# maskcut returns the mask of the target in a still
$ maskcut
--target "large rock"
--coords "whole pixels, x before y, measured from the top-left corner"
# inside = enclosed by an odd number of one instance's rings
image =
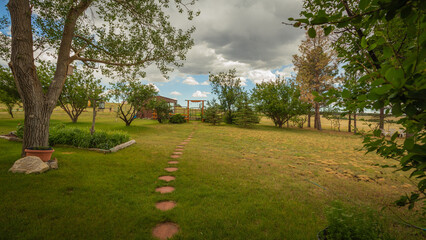
[[[48,170],[49,170],[49,165],[42,161],[39,157],[33,156],[29,156],[20,159],[16,161],[15,161],[14,165],[8,170],[14,173],[24,173],[28,174],[35,173],[42,173]]]

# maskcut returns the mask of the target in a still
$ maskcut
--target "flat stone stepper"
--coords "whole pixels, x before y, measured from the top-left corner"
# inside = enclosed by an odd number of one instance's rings
[[[156,208],[162,211],[167,211],[172,209],[176,206],[176,202],[172,201],[160,201],[162,202],[157,202],[156,204]]]
[[[174,191],[176,189],[173,187],[169,186],[165,186],[163,187],[159,187],[155,189],[155,191],[161,193],[161,194],[170,193]]]
[[[175,223],[171,222],[166,222],[156,225],[152,231],[152,236],[161,240],[165,240],[170,238],[177,233],[178,233],[179,230],[179,226]]]
[[[161,176],[157,179],[162,180],[168,182],[172,181],[176,179],[174,176]]]

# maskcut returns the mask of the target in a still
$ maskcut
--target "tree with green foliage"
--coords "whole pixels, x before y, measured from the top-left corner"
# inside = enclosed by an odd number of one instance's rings
[[[255,103],[258,111],[264,114],[269,118],[273,120],[274,124],[280,128],[282,128],[283,124],[289,121],[292,117],[300,115],[305,114],[307,109],[307,104],[301,101],[300,96],[301,96],[300,91],[294,84],[290,84],[284,79],[277,78],[275,81],[267,82],[263,82],[259,84],[256,84],[256,86],[253,90],[252,96]]]
[[[293,55],[293,63],[297,72],[296,81],[302,92],[305,99],[314,106],[315,112],[314,127],[319,130],[322,130],[320,112],[320,108],[323,103],[314,99],[315,94],[322,94],[332,88],[336,80],[335,76],[338,70],[335,51],[331,49],[330,41],[319,28],[318,34],[316,34],[315,38],[310,38],[307,34],[306,38],[299,47],[300,55]]]
[[[225,113],[225,119],[226,123],[231,124],[233,123],[233,114],[236,110],[236,104],[243,91],[240,78],[236,76],[236,69],[232,69],[227,72],[221,72],[217,74],[209,74],[209,81],[212,87],[212,92],[216,94],[218,97],[219,102],[222,109]]]
[[[410,172],[410,177],[416,179],[418,190],[400,198],[396,203],[401,206],[408,205],[411,210],[417,201],[426,201],[426,195],[426,104],[426,85],[425,76],[426,62],[425,1],[420,0],[402,1],[381,1],[377,0],[343,1],[333,1],[314,0],[303,3],[305,8],[301,13],[302,19],[288,19],[295,22],[294,27],[309,27],[309,36],[315,37],[316,29],[312,26],[321,25],[327,35],[333,31],[337,38],[334,46],[345,64],[345,71],[361,72],[364,76],[357,80],[359,84],[368,85],[367,92],[356,97],[370,101],[373,109],[383,111],[386,106],[390,106],[390,111],[394,117],[400,118],[397,123],[402,125],[408,134],[404,142],[397,141],[398,133],[389,138],[382,136],[379,129],[370,134],[364,135],[364,146],[368,152],[374,152],[386,158],[394,159],[400,163],[400,170]]]
[[[126,126],[130,126],[130,125],[136,117],[138,111],[145,107],[149,99],[153,98],[157,93],[157,92],[153,85],[149,84],[147,85],[143,84],[138,81],[127,80],[122,80],[115,83],[110,83],[111,86],[109,90],[109,98],[116,102],[118,107],[117,116],[125,122]]]
[[[172,70],[171,66],[181,66],[187,52],[193,44],[191,36],[195,29],[193,26],[186,30],[177,29],[170,24],[170,19],[166,12],[171,7],[181,13],[187,13],[190,21],[198,12],[191,11],[191,5],[195,4],[195,0],[184,2],[180,0],[168,1],[161,0],[151,1],[128,0],[124,1],[102,0],[79,0],[73,1],[51,0],[46,1],[10,0],[7,5],[10,15],[10,25],[7,18],[0,19],[0,28],[5,29],[11,28],[11,34],[7,36],[7,31],[0,31],[0,57],[9,63],[25,110],[25,128],[23,142],[23,150],[28,147],[48,146],[48,142],[50,117],[62,91],[70,64],[76,61],[83,63],[91,67],[98,67],[104,75],[126,77],[133,79],[139,76],[144,77],[146,67],[155,64],[161,72],[165,75]],[[42,89],[42,85],[36,74],[36,59],[48,55],[53,56],[55,63],[55,73],[45,94]]]
[[[170,118],[170,113],[172,113],[171,107],[169,104],[169,103],[162,99],[152,98],[148,103],[146,107],[148,109],[154,110],[156,114],[156,118],[159,123],[163,123],[164,122]]]
[[[233,122],[237,125],[241,127],[248,128],[254,125],[255,124],[259,123],[259,117],[256,113],[252,104],[252,102],[249,96],[246,92],[243,92],[239,99],[238,100],[236,106],[237,110],[235,114]]]
[[[2,66],[0,66],[0,102],[6,105],[7,109],[8,112],[11,117],[14,118],[13,112],[12,111],[14,106],[19,104],[20,102],[20,97],[12,74],[9,69],[6,68]]]
[[[211,100],[213,101],[207,101],[207,106],[204,114],[205,118],[205,122],[210,123],[213,125],[218,125],[222,122],[223,118],[221,114],[221,107],[216,101],[216,99]]]
[[[62,109],[66,112],[71,119],[73,123],[77,122],[78,118],[82,112],[86,109],[88,105],[88,101],[100,100],[100,95],[105,91],[105,87],[101,85],[101,79],[95,79],[94,75],[88,70],[83,70],[75,69],[72,75],[67,77],[63,90],[59,98],[59,104]]]

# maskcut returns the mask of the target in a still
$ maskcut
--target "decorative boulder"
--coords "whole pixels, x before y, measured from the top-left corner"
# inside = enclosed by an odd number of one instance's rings
[[[44,162],[38,157],[32,156],[28,156],[15,161],[14,165],[9,169],[10,172],[17,173],[24,173],[28,174],[35,173],[42,173],[48,170],[49,170],[49,165]]]

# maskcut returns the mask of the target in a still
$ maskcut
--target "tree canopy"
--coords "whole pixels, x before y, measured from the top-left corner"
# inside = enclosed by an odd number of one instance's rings
[[[181,66],[187,52],[194,43],[190,36],[196,28],[182,29],[177,29],[170,24],[168,11],[177,11],[181,13],[186,13],[190,21],[197,13],[190,8],[196,1],[192,0],[187,2],[163,0],[144,1],[134,0],[123,1],[105,0],[85,0],[71,1],[53,0],[45,1],[33,0],[10,0],[7,5],[10,15],[10,25],[6,18],[1,19],[0,26],[4,29],[11,27],[10,36],[5,35],[3,30],[0,39],[0,57],[8,62],[15,79],[25,111],[25,126],[23,146],[23,150],[28,147],[47,146],[48,142],[49,123],[52,112],[55,107],[64,85],[69,65],[75,61],[82,63],[89,67],[97,68],[105,75],[134,79],[138,77],[145,77],[145,67],[154,64],[165,75],[175,66]],[[47,91],[43,91],[42,85],[36,74],[35,60],[48,57],[54,59],[55,65],[54,77],[50,80]]]
[[[67,77],[63,90],[59,98],[59,104],[62,109],[66,112],[73,122],[77,122],[79,115],[85,110],[88,105],[88,101],[101,100],[101,95],[104,91],[105,87],[101,85],[101,80],[95,78],[92,72],[88,70],[79,69],[75,69],[72,75]]]
[[[143,84],[138,81],[127,81],[123,80],[115,83],[110,83],[111,87],[109,90],[109,97],[115,102],[117,102],[118,109],[117,114],[118,117],[125,122],[126,126],[130,126],[130,125],[136,117],[138,111],[142,110],[143,106],[144,108],[148,102],[148,100],[155,96],[157,93],[153,85],[148,84],[148,85]]]
[[[6,105],[9,115],[13,118],[14,116],[12,111],[14,106],[20,102],[20,97],[12,74],[9,69],[6,68],[2,66],[0,66],[0,102]]]
[[[217,74],[212,74],[210,73],[209,77],[209,81],[212,87],[212,92],[216,94],[218,98],[221,107],[225,112],[225,119],[228,124],[233,123],[233,114],[236,110],[236,104],[243,91],[240,78],[236,76],[236,69],[232,69],[227,72],[221,72]]]
[[[289,121],[292,117],[300,115],[306,113],[307,105],[301,101],[300,89],[294,85],[289,83],[284,79],[279,78],[274,81],[268,82],[263,82],[259,84],[256,84],[256,86],[253,90],[252,96],[256,105],[257,110],[265,115],[269,118],[273,120],[275,126],[282,128],[283,124]]]
[[[425,1],[420,0],[402,1],[363,0],[357,1],[336,1],[313,0],[304,2],[304,9],[301,13],[302,19],[288,19],[294,22],[294,27],[307,27],[311,37],[315,36],[316,31],[314,26],[319,25],[323,28],[326,35],[333,31],[336,38],[334,46],[339,55],[345,63],[345,70],[354,73],[361,73],[362,77],[357,80],[358,84],[368,86],[365,93],[360,92],[358,98],[370,101],[373,109],[383,111],[384,107],[388,106],[393,116],[400,118],[399,122],[408,134],[402,145],[397,139],[397,133],[388,139],[381,135],[380,129],[364,137],[364,145],[368,152],[375,152],[384,157],[394,159],[400,163],[400,170],[411,172],[411,177],[417,179],[418,190],[410,195],[401,197],[397,204],[402,206],[407,205],[412,208],[417,201],[426,199],[426,161],[426,85],[425,76],[426,60],[425,5]],[[351,93],[345,96],[352,97]]]

